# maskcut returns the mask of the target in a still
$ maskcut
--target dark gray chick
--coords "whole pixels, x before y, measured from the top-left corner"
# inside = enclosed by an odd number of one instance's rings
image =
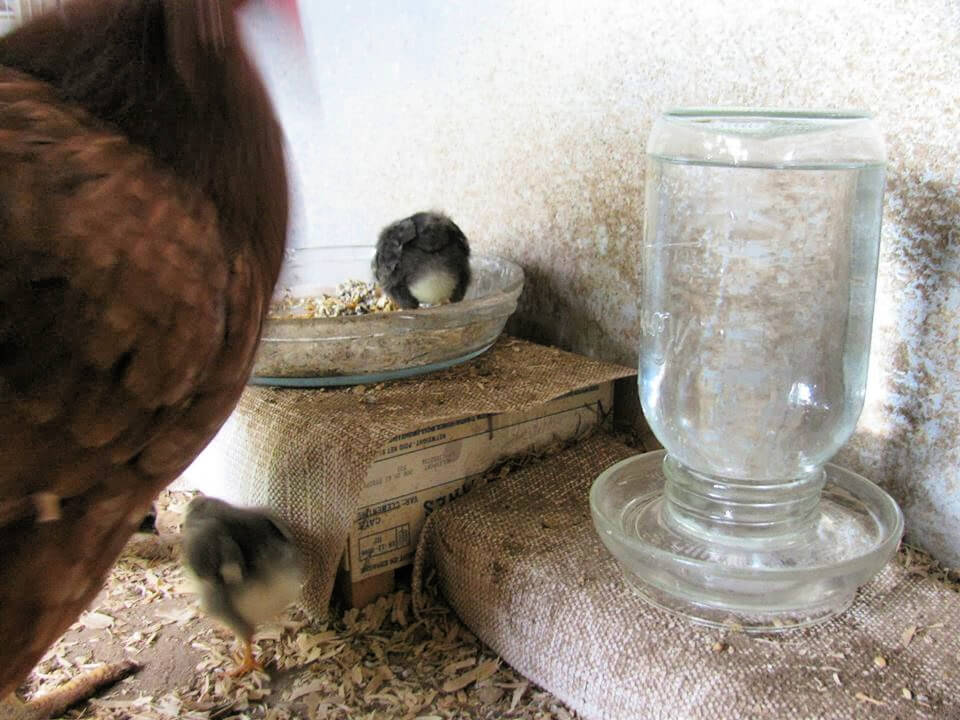
[[[302,557],[285,525],[266,510],[239,508],[217,499],[200,496],[193,499],[186,509],[182,527],[184,564],[199,597],[202,609],[222,622],[235,633],[243,648],[240,664],[230,675],[240,675],[262,667],[253,657],[252,639],[256,626],[276,616],[298,597],[303,580],[304,566]]]
[[[399,306],[406,309],[418,308],[420,304],[434,305],[449,302],[457,302],[463,298],[470,280],[469,256],[470,252],[466,236],[452,220],[440,213],[422,212],[390,224],[380,233],[372,265],[375,277],[387,295]]]
[[[158,535],[157,520],[158,515],[157,508],[155,503],[151,503],[149,511],[146,514],[141,521],[137,531],[137,533]]]

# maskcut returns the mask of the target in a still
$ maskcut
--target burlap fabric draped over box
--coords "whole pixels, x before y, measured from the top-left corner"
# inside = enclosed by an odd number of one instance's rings
[[[555,456],[481,489],[430,516],[422,533],[415,566],[415,585],[434,563],[442,591],[469,628],[515,668],[591,719],[703,718],[708,719],[960,718],[960,595],[892,563],[860,593],[849,611],[821,627],[763,638],[699,628],[646,605],[625,585],[617,566],[595,534],[588,505],[589,487],[603,469],[635,452],[600,433]]]
[[[459,417],[529,409],[573,390],[635,374],[632,369],[505,337],[483,356],[466,365],[414,379],[378,385],[324,390],[249,387],[230,421],[215,442],[225,457],[229,481],[226,499],[243,504],[269,506],[288,521],[308,557],[310,571],[303,595],[306,608],[315,616],[325,615],[350,525],[357,508],[360,489],[373,459],[391,437]]]

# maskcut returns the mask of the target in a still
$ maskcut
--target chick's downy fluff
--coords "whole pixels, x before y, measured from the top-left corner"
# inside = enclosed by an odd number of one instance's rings
[[[75,0],[0,39],[0,486],[0,698],[10,692],[96,595],[111,565],[157,494],[201,451],[232,410],[246,382],[285,245],[288,207],[282,135],[261,81],[243,49],[233,10],[240,0]]]
[[[401,308],[414,309],[423,304],[432,305],[463,300],[470,280],[469,245],[466,236],[450,218],[440,213],[422,212],[390,224],[380,233],[372,266],[375,277],[387,295]]]
[[[298,597],[304,574],[303,559],[288,528],[268,510],[236,507],[218,499],[201,496],[193,499],[187,508],[182,529],[184,563],[204,611],[218,619],[236,634],[243,647],[243,658],[236,675],[259,667],[253,657],[251,643],[256,627],[277,615]]]

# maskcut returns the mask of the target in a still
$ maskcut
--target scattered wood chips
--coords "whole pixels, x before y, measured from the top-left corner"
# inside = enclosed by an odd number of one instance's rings
[[[926,553],[903,542],[900,547],[897,559],[900,564],[913,574],[932,578],[955,592],[960,592],[960,568],[947,568]]]
[[[28,697],[49,691],[86,670],[128,658],[142,664],[142,670],[64,717],[144,720],[258,718],[266,720],[400,718],[411,720],[443,720],[451,718],[517,718],[527,720],[570,720],[580,717],[550,694],[521,677],[465,628],[428,580],[430,603],[418,620],[411,610],[409,589],[402,589],[361,610],[331,610],[329,621],[312,623],[299,609],[292,608],[272,625],[261,627],[256,637],[259,657],[267,669],[236,680],[222,673],[234,667],[234,639],[195,609],[193,597],[187,593],[178,560],[176,523],[191,495],[168,491],[159,498],[161,537],[135,536],[121,558],[96,602],[46,655],[21,690]],[[960,593],[960,575],[905,544],[898,553],[898,561],[911,572],[929,576]],[[903,628],[900,641],[906,646],[936,626],[911,626]],[[900,697],[927,707],[925,695],[904,686]],[[850,688],[852,697],[865,706],[881,706],[883,702]],[[507,462],[494,472],[504,476],[536,458]],[[876,669],[886,667],[888,659],[878,654],[872,660]],[[726,641],[713,643],[712,652],[728,650]],[[833,683],[847,691],[837,671],[832,673]]]
[[[21,691],[28,698],[63,684],[81,671],[125,656],[143,664],[142,671],[64,717],[144,720],[256,718],[283,720],[294,718],[341,719],[406,718],[410,720],[443,720],[451,718],[520,718],[530,720],[570,720],[580,717],[554,697],[518,675],[464,627],[430,582],[428,589],[431,600],[418,621],[412,612],[409,588],[399,590],[360,610],[331,610],[329,621],[312,623],[299,608],[292,608],[272,625],[260,627],[256,636],[257,655],[267,670],[237,679],[222,674],[235,666],[234,638],[194,608],[194,598],[187,593],[177,556],[175,524],[191,495],[169,492],[159,498],[161,537],[138,536],[125,551],[96,602],[46,655]]]

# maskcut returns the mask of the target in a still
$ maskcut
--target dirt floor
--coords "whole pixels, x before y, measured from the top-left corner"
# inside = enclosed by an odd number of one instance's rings
[[[509,668],[467,630],[434,590],[427,611],[417,620],[411,611],[409,585],[360,611],[332,608],[328,622],[312,623],[295,607],[257,634],[258,655],[267,670],[236,680],[222,674],[234,666],[234,638],[195,608],[193,595],[188,594],[178,560],[179,517],[190,495],[168,492],[159,499],[158,536],[138,535],[130,542],[99,597],[40,663],[21,694],[28,697],[60,685],[86,669],[129,658],[143,665],[139,672],[64,716],[72,718],[205,718],[411,718],[525,718],[541,720],[578,718],[577,714]]]

